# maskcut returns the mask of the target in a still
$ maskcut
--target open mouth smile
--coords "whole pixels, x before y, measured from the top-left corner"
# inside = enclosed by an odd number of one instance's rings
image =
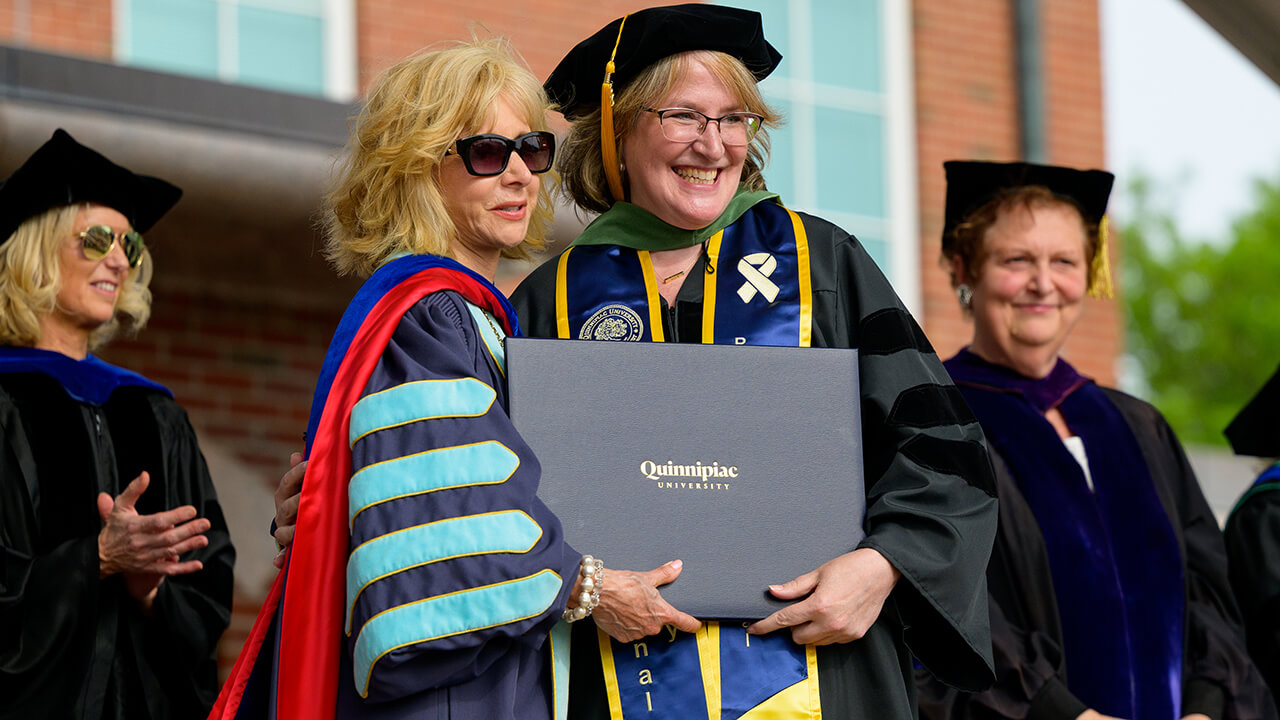
[[[714,184],[720,171],[716,169],[707,169],[687,167],[674,168],[674,172],[683,179],[691,183],[701,185],[707,185]]]

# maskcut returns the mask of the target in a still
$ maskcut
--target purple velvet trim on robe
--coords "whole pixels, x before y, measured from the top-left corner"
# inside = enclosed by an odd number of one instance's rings
[[[1176,720],[1180,715],[1185,590],[1179,546],[1134,434],[1117,409],[1097,386],[1061,359],[1047,378],[1037,381],[989,363],[966,350],[944,364],[979,419],[990,442],[1008,464],[1043,533],[1063,631],[1068,689],[1088,706],[1108,715],[1143,720]],[[1056,406],[1073,432],[1083,439],[1095,490],[1091,491],[1079,465],[1042,413]]]
[[[998,392],[1017,393],[1042,414],[1057,407],[1071,392],[1092,381],[1077,372],[1070,364],[1060,358],[1047,377],[1037,380],[1026,377],[1006,367],[988,362],[967,349],[962,349],[957,355],[944,363],[954,380],[958,370],[964,377],[967,384]]]

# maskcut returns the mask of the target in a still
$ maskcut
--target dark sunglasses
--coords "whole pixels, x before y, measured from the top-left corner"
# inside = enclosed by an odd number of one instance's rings
[[[108,225],[94,225],[77,234],[81,241],[84,254],[89,260],[96,261],[103,259],[110,253],[117,241],[119,241],[131,268],[136,268],[141,262],[145,247],[142,235],[133,231],[117,233]]]
[[[477,176],[496,176],[506,171],[511,153],[516,152],[531,173],[544,173],[551,168],[554,155],[555,135],[547,131],[534,131],[513,139],[495,134],[481,134],[459,139],[446,151],[446,155],[454,154],[461,158],[468,173]]]

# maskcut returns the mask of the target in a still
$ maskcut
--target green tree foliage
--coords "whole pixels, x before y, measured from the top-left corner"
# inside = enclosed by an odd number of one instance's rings
[[[1224,244],[1192,241],[1180,234],[1166,210],[1155,206],[1152,184],[1140,179],[1132,185],[1133,212],[1123,229],[1123,283],[1129,349],[1141,365],[1154,404],[1165,414],[1183,442],[1224,445],[1223,429],[1280,362],[1280,183],[1256,182],[1256,209],[1235,221],[1230,238]]]

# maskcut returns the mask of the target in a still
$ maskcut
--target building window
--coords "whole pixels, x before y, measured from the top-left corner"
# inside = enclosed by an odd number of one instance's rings
[[[321,96],[340,101],[352,100],[356,93],[354,0],[116,0],[116,59],[124,64],[301,94]]]
[[[731,4],[762,12],[766,36],[783,55],[782,65],[760,85],[767,100],[785,114],[786,124],[772,133],[772,154],[764,175],[771,190],[780,194],[788,206],[828,219],[858,237],[914,312],[920,305],[918,210],[911,60],[910,9],[908,0],[732,0]]]

